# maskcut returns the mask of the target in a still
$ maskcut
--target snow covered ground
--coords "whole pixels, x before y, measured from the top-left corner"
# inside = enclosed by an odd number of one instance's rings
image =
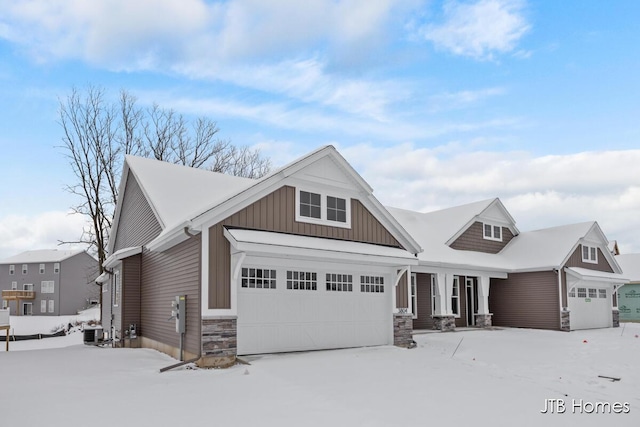
[[[240,365],[224,370],[179,369],[159,374],[159,369],[176,361],[165,355],[148,349],[109,349],[81,345],[82,333],[41,341],[49,345],[59,342],[69,347],[22,351],[28,342],[11,343],[11,352],[0,352],[0,401],[4,405],[0,425],[95,426],[213,426],[393,426],[462,425],[485,426],[640,426],[640,324],[625,324],[619,328],[566,333],[520,329],[480,330],[415,335],[418,348],[407,350],[390,346],[253,357],[250,366]],[[542,414],[547,399],[563,399],[565,413]],[[598,412],[613,412],[615,402],[620,402],[623,413],[590,413],[598,404]],[[598,375],[621,378],[615,382]]]

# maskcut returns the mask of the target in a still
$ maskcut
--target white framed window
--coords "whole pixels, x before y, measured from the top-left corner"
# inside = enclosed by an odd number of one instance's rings
[[[432,314],[436,314],[436,304],[437,292],[436,277],[433,273],[431,276],[431,298]]]
[[[17,283],[16,281],[12,281],[11,285],[11,289],[13,290],[17,290]]]
[[[348,197],[344,197],[339,194],[327,193],[321,190],[305,189],[296,188],[296,205],[295,220],[299,222],[305,222],[336,227],[347,228],[351,228],[351,211],[350,213],[351,202]]]
[[[295,271],[287,270],[287,289],[294,290],[317,290],[317,272]]]
[[[598,298],[603,298],[603,299],[607,298],[607,294],[606,289],[598,289]]]
[[[45,264],[41,264],[43,263],[39,264],[39,274],[45,274]]]
[[[241,286],[244,288],[275,289],[276,289],[276,270],[271,269],[249,268],[244,268],[243,266],[241,273]]]
[[[22,267],[22,274],[25,275],[28,273],[28,266],[27,264],[23,264]]]
[[[589,288],[588,291],[588,297],[591,298],[597,298],[597,289],[593,288]]]
[[[46,313],[47,307],[47,301],[45,300],[41,300],[41,304],[40,311],[42,313]]]
[[[587,289],[585,288],[577,288],[577,297],[580,298],[586,298],[587,296]]]
[[[119,306],[120,302],[121,284],[120,270],[115,270],[113,276],[114,287],[113,285],[114,293],[113,307],[114,306]]]
[[[14,275],[15,273],[15,265],[9,265],[9,273],[10,275]]]
[[[45,294],[48,293],[53,293],[55,292],[55,288],[54,281],[42,281],[41,284],[41,293]]]
[[[56,273],[56,274],[60,272],[60,263],[55,263],[54,266],[54,273]]]
[[[483,223],[483,235],[484,239],[498,241],[502,241],[502,228],[501,226],[489,223]]]
[[[49,300],[48,303],[48,312],[50,313],[54,313],[55,309],[55,301],[53,300]]]
[[[454,276],[452,292],[451,300],[451,304],[452,312],[456,318],[460,317],[460,283],[459,276]]]
[[[418,316],[417,299],[417,274],[412,272],[411,277],[411,282],[410,286],[411,296],[411,305],[413,317],[415,320]]]
[[[353,292],[353,275],[349,274],[326,273],[326,291]]]
[[[32,315],[33,313],[32,303],[23,303],[22,306],[22,314],[28,316]]]
[[[597,252],[597,248],[598,247],[585,245],[583,243],[582,248],[582,261],[588,263],[592,263],[596,264],[598,263],[597,256],[598,250]]]
[[[361,292],[374,293],[384,293],[384,276],[360,276],[361,286]]]
[[[6,300],[2,300],[2,307],[3,309],[7,309],[8,307],[8,301]]]
[[[23,290],[28,291],[33,291],[34,289],[34,288],[33,284],[23,284]]]

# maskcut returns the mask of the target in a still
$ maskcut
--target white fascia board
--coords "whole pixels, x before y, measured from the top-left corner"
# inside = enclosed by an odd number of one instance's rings
[[[198,233],[200,230],[192,228],[189,221],[186,221],[166,232],[162,232],[156,239],[144,246],[151,251],[162,252],[187,240],[191,237],[187,232],[187,229],[191,234]]]
[[[105,261],[103,265],[106,268],[112,268],[118,264],[121,260],[129,257],[135,255],[142,253],[142,246],[137,246],[135,247],[123,248],[110,255]]]
[[[564,270],[566,273],[582,281],[604,282],[618,284],[625,284],[629,282],[629,279],[625,278],[618,274],[587,269],[576,267],[565,267]]]
[[[439,263],[430,263],[420,262],[419,266],[413,266],[411,269],[412,272],[423,273],[430,273],[434,274],[441,273],[448,273],[463,276],[471,276],[475,277],[480,276],[488,276],[492,278],[506,279],[510,271],[492,268],[486,268],[475,266],[459,264]]]
[[[125,160],[120,180],[118,191],[118,195],[116,203],[116,210],[114,214],[114,219],[111,228],[113,232],[110,236],[107,247],[107,253],[111,253],[115,244],[116,237],[117,233],[124,195],[124,190],[126,183],[129,171],[129,167],[125,156]]]

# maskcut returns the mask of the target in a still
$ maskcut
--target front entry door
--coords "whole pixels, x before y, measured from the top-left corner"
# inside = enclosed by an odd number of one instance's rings
[[[475,326],[475,314],[477,314],[478,301],[477,286],[477,282],[476,278],[472,277],[468,277],[465,279],[466,287],[465,285],[466,293],[466,308],[467,326]]]

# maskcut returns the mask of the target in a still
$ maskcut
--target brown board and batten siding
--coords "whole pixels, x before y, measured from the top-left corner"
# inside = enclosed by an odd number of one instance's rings
[[[258,230],[279,232],[302,235],[377,244],[402,248],[400,244],[370,212],[356,199],[351,199],[351,229],[306,223],[295,221],[295,205],[296,201],[295,188],[290,186],[284,186],[209,228],[209,308],[214,309],[230,308],[230,250],[229,243],[223,234],[223,226],[241,227]]]
[[[122,319],[121,328],[124,330],[128,329],[131,324],[137,325],[137,334],[142,334],[140,318],[141,300],[141,288],[140,284],[141,272],[141,255],[139,254],[122,260],[121,281],[122,285],[121,294],[122,301],[121,312]]]
[[[476,221],[455,240],[450,246],[452,249],[461,250],[474,251],[495,254],[501,251],[514,237],[510,229],[506,227],[501,227],[502,241],[497,241],[484,239],[483,223]]]
[[[148,243],[157,237],[162,230],[149,204],[133,174],[129,173],[128,175],[123,198],[114,247],[114,252],[124,248],[141,246]]]
[[[543,271],[541,272],[513,273],[509,275],[508,279],[491,279],[489,299],[489,309],[492,314],[492,322],[494,326],[500,326],[560,330],[560,310],[558,286],[558,275],[553,271]]]
[[[200,262],[201,252],[201,236],[197,235],[163,252],[142,252],[142,277],[141,296],[142,300],[140,322],[143,335],[153,340],[175,347],[179,347],[179,335],[175,330],[175,321],[167,321],[171,312],[171,303],[177,295],[187,295],[185,346],[185,350],[194,354],[200,354],[201,338],[200,334],[201,326],[200,290],[201,276]]]

